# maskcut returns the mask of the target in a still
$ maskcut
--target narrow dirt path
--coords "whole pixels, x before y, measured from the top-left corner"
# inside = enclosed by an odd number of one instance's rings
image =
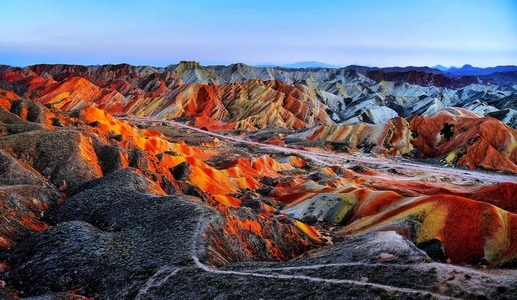
[[[207,217],[202,217],[195,230],[192,246],[192,258],[196,266],[206,272],[215,274],[228,275],[247,276],[268,278],[296,280],[304,280],[314,282],[319,282],[333,284],[346,284],[367,287],[378,288],[390,292],[396,292],[419,295],[430,295],[437,299],[452,299],[452,298],[426,290],[422,290],[409,288],[404,288],[381,284],[362,281],[342,279],[325,278],[303,275],[298,275],[275,273],[270,271],[294,270],[317,269],[332,266],[348,265],[349,264],[320,264],[311,266],[307,266],[283,268],[259,268],[246,271],[237,271],[214,269],[201,262],[196,252],[198,248],[198,244],[202,238],[202,232],[205,227],[210,221]],[[272,272],[269,274],[259,272]],[[351,265],[355,265],[353,262]]]

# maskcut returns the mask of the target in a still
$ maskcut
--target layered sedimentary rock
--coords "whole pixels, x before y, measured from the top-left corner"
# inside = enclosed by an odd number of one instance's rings
[[[239,65],[206,68],[192,62],[161,69],[123,65],[91,67],[56,65],[42,65],[21,69],[1,67],[0,101],[0,295],[5,298],[30,297],[128,299],[199,298],[374,297],[431,298],[440,296],[510,298],[517,292],[514,268],[517,260],[516,152],[515,129],[494,118],[484,117],[463,108],[446,108],[452,104],[467,104],[472,99],[492,99],[497,110],[499,99],[511,96],[513,87],[473,86],[457,89],[381,81],[377,82],[357,70],[286,70]],[[375,112],[389,109],[400,116],[383,120]],[[507,269],[471,269],[470,265]],[[478,168],[491,171],[482,173],[469,170]]]
[[[359,68],[294,70],[273,68],[256,68],[240,64],[228,66],[205,67],[193,62],[182,62],[163,69],[125,65],[109,65],[93,67],[66,65],[37,65],[25,68],[4,68],[0,75],[0,79],[15,92],[49,106],[67,110],[96,107],[116,115],[129,115],[151,117],[157,119],[183,119],[198,127],[210,130],[254,130],[274,127],[290,129],[311,128],[318,125],[329,126],[323,132],[333,132],[328,138],[312,137],[347,144],[354,149],[354,139],[364,148],[389,147],[386,151],[380,149],[381,153],[413,155],[419,150],[418,157],[444,159],[451,164],[469,167],[515,172],[515,155],[511,154],[513,132],[503,129],[504,125],[490,119],[496,118],[511,127],[516,123],[512,108],[515,86],[484,84],[480,78],[475,83],[446,87],[431,80],[438,74],[428,72],[429,78],[421,74],[422,70],[401,72],[370,71]],[[455,106],[469,108],[471,118],[482,117],[483,127],[500,132],[500,139],[492,142],[475,141],[478,131],[470,130],[443,145],[433,137],[439,135],[437,129],[425,126],[426,121],[439,125],[441,130],[454,125],[435,116],[445,110],[461,116]],[[415,137],[413,145],[404,145],[402,152],[395,147],[383,145],[381,140],[389,140],[394,133],[407,143]],[[411,133],[402,126],[389,125],[399,116],[411,122]],[[348,142],[340,141],[338,131],[349,130]],[[480,151],[474,151],[478,144],[491,154],[486,156]],[[377,129],[363,131],[364,125],[374,123]],[[408,77],[421,76],[418,82],[407,80],[406,73]],[[371,134],[366,142],[360,135]],[[473,142],[474,147],[465,147],[467,141]]]
[[[60,126],[41,127],[36,129],[31,128],[28,121],[24,121],[14,114],[8,116],[19,119],[20,124],[28,126],[27,131],[9,135],[0,140],[0,146],[5,167],[3,169],[4,186],[14,186],[20,184],[44,185],[50,188],[55,186],[55,192],[65,191],[79,189],[83,183],[108,175],[119,169],[134,167],[139,169],[155,181],[157,185],[148,191],[159,194],[165,193],[162,189],[173,191],[174,189],[187,190],[200,196],[211,205],[225,211],[227,207],[239,207],[242,201],[233,196],[240,189],[258,188],[260,184],[252,175],[264,172],[270,175],[275,174],[275,170],[295,168],[290,164],[281,165],[268,156],[264,156],[249,164],[249,168],[255,172],[238,171],[235,165],[225,170],[218,170],[201,161],[217,154],[213,151],[194,148],[182,143],[172,143],[162,134],[156,131],[139,129],[129,122],[118,120],[98,108],[86,108],[68,115],[60,113],[54,114],[54,118],[58,119]],[[36,220],[41,212],[49,206],[41,204],[40,211],[30,215]],[[182,164],[186,165],[185,170],[179,172],[178,167]],[[15,241],[8,241],[7,245],[12,245]],[[38,106],[42,111],[47,108]]]
[[[330,149],[350,152],[359,151],[398,156],[408,156],[413,155],[414,149],[412,144],[413,134],[409,127],[409,123],[404,119],[399,117],[388,120],[385,124],[371,125],[373,124],[360,124],[344,126],[345,125],[327,125],[314,127],[304,132],[290,135],[292,138],[301,138],[309,140],[318,140],[327,142]]]
[[[414,146],[418,148],[421,156],[426,157],[442,157],[447,163],[465,166],[472,168],[480,167],[491,170],[496,170],[517,173],[517,131],[492,118],[483,118],[464,110],[456,108],[442,111],[427,118],[418,116],[413,119],[410,127],[416,136],[412,142]]]
[[[240,64],[206,67],[194,62],[183,62],[164,68],[138,67],[123,64],[88,67],[68,65],[37,65],[24,68],[4,68],[0,75],[0,79],[21,95],[46,103],[56,103],[65,108],[82,107],[92,102],[113,114],[127,113],[150,116],[185,117],[207,117],[220,122],[229,123],[236,128],[246,123],[263,128],[271,123],[254,121],[264,115],[271,113],[259,105],[250,105],[249,101],[261,103],[292,102],[291,95],[296,101],[285,106],[286,112],[274,112],[289,126],[311,126],[331,119],[336,122],[359,123],[383,123],[389,118],[399,116],[404,117],[431,114],[445,107],[456,106],[464,107],[477,100],[481,103],[489,103],[494,109],[478,111],[485,114],[499,112],[498,118],[513,124],[505,111],[509,102],[504,99],[515,94],[515,82],[502,81],[499,86],[496,79],[487,80],[474,76],[469,77],[450,78],[445,75],[412,70],[391,72],[365,70],[355,67],[340,69],[301,69],[259,68]],[[233,115],[235,106],[239,106],[239,114]],[[319,105],[306,105],[305,100]],[[207,102],[199,105],[200,98]],[[448,79],[447,85],[441,82]]]

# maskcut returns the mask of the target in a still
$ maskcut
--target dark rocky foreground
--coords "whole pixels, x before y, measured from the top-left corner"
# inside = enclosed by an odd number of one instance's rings
[[[376,298],[429,299],[445,297],[511,299],[517,292],[517,278],[513,270],[493,270],[463,267],[431,262],[427,254],[396,233],[389,231],[356,236],[341,240],[285,263],[255,262],[232,263],[218,269],[206,266],[218,252],[211,249],[208,226],[216,222],[221,214],[185,195],[158,196],[151,194],[153,185],[134,169],[122,169],[105,177],[85,183],[61,205],[46,214],[45,218],[52,226],[46,231],[35,233],[12,248],[0,254],[0,260],[13,267],[2,271],[0,275],[6,286],[0,290],[5,299],[13,299],[13,291],[20,297],[28,299],[83,299],[87,297],[98,299],[286,299]]]

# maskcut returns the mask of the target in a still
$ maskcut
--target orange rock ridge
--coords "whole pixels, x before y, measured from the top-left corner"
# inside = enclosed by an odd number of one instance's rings
[[[62,113],[52,114],[57,118],[61,118],[60,122],[68,126],[72,123],[80,126],[87,133],[78,133],[78,145],[79,157],[89,165],[93,178],[101,177],[110,171],[103,164],[99,157],[99,148],[102,144],[116,146],[120,164],[118,168],[126,168],[131,166],[129,151],[134,148],[139,149],[145,156],[148,162],[142,170],[143,174],[155,173],[150,177],[157,181],[152,189],[155,194],[160,195],[166,194],[160,187],[160,182],[169,181],[177,190],[182,190],[181,181],[190,184],[198,188],[207,198],[208,204],[223,212],[232,207],[238,208],[242,205],[237,192],[243,190],[260,188],[259,178],[268,175],[280,176],[277,171],[287,170],[304,165],[303,159],[297,158],[290,159],[294,167],[289,163],[279,163],[266,155],[246,161],[241,161],[220,170],[214,168],[201,161],[218,153],[212,151],[189,146],[183,143],[171,143],[166,136],[156,131],[137,128],[130,122],[117,119],[104,111],[94,107],[86,107],[81,109],[76,120]],[[22,220],[24,231],[44,230],[48,225],[39,221],[39,216],[33,213],[29,213],[15,218]],[[284,225],[286,231],[292,230],[292,238],[296,238],[299,242],[304,243],[304,232],[308,234],[307,238],[317,241],[317,234],[307,226],[297,225]],[[266,240],[266,244],[270,247],[271,254],[270,259],[284,260],[299,252],[289,254],[281,252],[275,242]],[[173,177],[170,171],[182,163],[188,163],[188,169],[183,178],[177,179]],[[260,215],[260,220],[267,223],[269,219],[274,217],[273,209],[267,206],[263,206],[264,211]],[[16,236],[1,239],[4,249],[13,245]],[[239,226],[243,225],[229,215],[226,226]],[[49,126],[49,133],[58,132],[54,126]],[[295,233],[295,228],[300,228],[300,233]],[[64,182],[64,190],[70,184]],[[254,170],[253,174],[248,174],[248,170]],[[100,145],[96,138],[103,140]],[[242,247],[247,247],[244,239]]]

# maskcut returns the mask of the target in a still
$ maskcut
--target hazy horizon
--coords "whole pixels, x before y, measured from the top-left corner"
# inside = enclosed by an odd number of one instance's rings
[[[451,1],[441,0],[419,1],[404,0],[296,1],[222,1],[196,0],[178,3],[174,1],[86,1],[82,2],[21,0],[0,3],[3,16],[0,20],[0,64],[23,66],[41,63],[57,63],[91,65],[126,63],[134,65],[150,65],[160,67],[184,61],[197,61],[204,65],[227,65],[240,62],[250,65],[283,65],[309,61],[315,61],[337,66],[359,65],[380,67],[431,66],[439,65],[460,67],[466,64],[481,67],[517,64],[517,2],[510,0],[467,0]]]
[[[138,64],[133,64],[126,62],[92,64],[70,63],[46,63],[46,62],[23,65],[16,65],[0,63],[0,65],[7,65],[7,66],[24,68],[30,66],[44,64],[54,65],[55,64],[90,66],[116,65],[121,64],[126,64],[136,66],[147,66],[155,68],[163,68],[183,62],[195,62],[205,67],[222,66],[228,66],[236,64],[245,64],[254,67],[266,67],[294,68],[292,69],[301,68],[333,68],[337,69],[357,66],[371,68],[424,68],[426,67],[441,70],[437,67],[443,67],[448,70],[455,69],[460,69],[466,66],[471,66],[477,68],[488,68],[510,66],[517,66],[517,64],[500,65],[496,65],[484,67],[474,66],[476,65],[467,64],[460,66],[449,66],[437,65],[429,66],[423,65],[419,66],[413,65],[402,66],[396,65],[380,67],[372,65],[362,65],[356,64],[340,66],[327,64],[323,62],[313,61],[303,61],[278,65],[280,64],[248,64],[241,62],[236,62],[228,64],[206,64],[196,61],[187,61],[183,60],[183,61],[172,62],[166,65]],[[310,63],[310,66],[295,66],[301,64],[305,65],[306,63]]]

